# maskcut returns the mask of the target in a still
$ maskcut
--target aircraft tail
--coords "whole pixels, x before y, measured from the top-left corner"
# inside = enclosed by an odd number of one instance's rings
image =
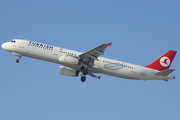
[[[144,67],[146,67],[157,70],[161,71],[169,69],[170,66],[177,52],[178,51],[169,50],[168,52],[163,55],[155,61],[154,62],[147,66]]]

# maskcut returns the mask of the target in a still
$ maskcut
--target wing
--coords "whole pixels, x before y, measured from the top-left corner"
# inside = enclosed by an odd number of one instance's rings
[[[86,65],[89,66],[93,66],[94,65],[94,61],[96,60],[99,61],[98,58],[100,55],[104,55],[105,49],[109,46],[111,46],[112,42],[110,43],[105,43],[98,46],[84,53],[79,55],[78,57],[79,57],[81,63]]]

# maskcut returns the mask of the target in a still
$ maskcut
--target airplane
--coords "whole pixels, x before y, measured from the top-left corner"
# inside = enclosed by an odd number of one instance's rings
[[[111,43],[105,43],[98,46],[84,53],[67,49],[63,48],[32,41],[24,39],[14,39],[9,42],[3,43],[2,46],[3,49],[9,52],[11,52],[11,54],[19,57],[16,61],[18,64],[22,56],[29,57],[37,59],[55,63],[63,65],[59,67],[59,73],[68,76],[78,77],[80,74],[81,78],[81,81],[84,82],[86,81],[86,75],[92,76],[92,77],[100,79],[101,77],[94,74],[95,73],[99,73],[126,79],[145,80],[162,80],[167,81],[170,79],[175,79],[175,76],[171,75],[171,73],[175,70],[173,69],[169,69],[170,66],[177,52],[178,51],[170,50],[156,60],[150,64],[146,66],[142,66],[129,63],[111,59],[99,56],[104,55],[105,50],[107,47],[112,45],[112,41]]]

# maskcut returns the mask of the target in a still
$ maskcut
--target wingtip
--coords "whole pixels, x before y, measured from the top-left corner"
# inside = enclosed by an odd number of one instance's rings
[[[109,43],[108,42],[109,46],[111,46],[113,42]]]
[[[100,77],[102,76],[98,76],[98,79],[102,78]]]

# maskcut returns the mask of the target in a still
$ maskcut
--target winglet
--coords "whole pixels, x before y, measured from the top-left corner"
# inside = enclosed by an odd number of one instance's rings
[[[98,76],[98,79],[102,78],[100,77],[102,76]]]
[[[113,42],[109,43],[108,42],[109,46],[111,46]]]

